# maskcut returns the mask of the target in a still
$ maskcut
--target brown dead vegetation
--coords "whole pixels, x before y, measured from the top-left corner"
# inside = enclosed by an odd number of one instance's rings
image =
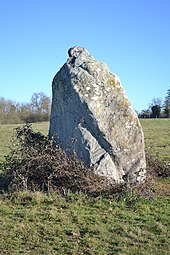
[[[31,125],[23,125],[25,126],[16,128],[16,139],[15,143],[17,146],[13,147],[10,154],[6,158],[5,162],[1,165],[1,169],[3,169],[3,176],[1,176],[1,190],[6,187],[10,191],[30,190],[33,191],[41,191],[49,193],[54,191],[63,195],[67,194],[69,192],[82,192],[91,196],[97,197],[100,196],[107,197],[111,196],[117,198],[125,195],[128,193],[133,193],[147,197],[152,197],[156,194],[155,187],[155,181],[157,177],[169,177],[170,175],[168,167],[161,162],[152,158],[148,152],[146,154],[148,176],[145,183],[139,186],[133,187],[129,184],[119,185],[115,183],[110,183],[106,178],[100,177],[91,170],[84,166],[82,162],[77,159],[75,155],[69,156],[58,146],[52,140],[50,141],[47,136],[45,136],[38,132],[37,133],[33,131]],[[169,185],[167,184],[159,183],[159,188],[157,190],[163,189],[166,196],[169,191]],[[157,194],[162,194],[159,190]],[[2,184],[2,179],[4,183]]]

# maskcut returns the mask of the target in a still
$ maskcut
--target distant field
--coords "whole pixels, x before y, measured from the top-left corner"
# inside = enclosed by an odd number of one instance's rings
[[[166,162],[170,162],[170,119],[140,119],[140,121],[142,125],[145,137],[145,145],[147,150],[149,150],[154,157],[164,161]]]
[[[166,162],[170,162],[170,119],[140,119],[144,132],[146,149],[150,150],[151,154],[155,157]],[[0,161],[3,160],[4,156],[8,154],[9,150],[10,142],[14,134],[14,128],[21,125],[17,124],[13,125],[0,125]],[[43,122],[41,123],[37,123],[33,124],[33,130],[41,132],[47,136],[49,127],[49,122]]]

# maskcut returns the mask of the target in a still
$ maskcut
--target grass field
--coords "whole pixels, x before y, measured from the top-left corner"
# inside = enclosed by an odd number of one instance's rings
[[[158,159],[163,160],[161,161],[169,162],[170,164],[170,119],[140,119],[143,129],[145,137],[145,143],[146,149],[150,151],[151,155]]]
[[[157,158],[166,162],[170,162],[170,119],[140,119],[144,131],[145,139],[145,143],[146,149],[150,151],[153,156]],[[9,148],[11,139],[14,134],[14,128],[15,128],[20,125],[16,125],[12,124],[14,125],[0,125],[0,161],[3,160],[4,156],[8,154],[9,152]],[[41,132],[47,136],[49,127],[49,122],[43,122],[41,123],[37,123],[33,124],[33,130]]]
[[[168,216],[169,212],[168,202],[168,198],[158,198],[154,200],[150,200],[133,198],[127,198],[118,202],[112,199],[96,199],[88,198],[83,195],[71,195],[64,198],[55,196],[53,197],[48,197],[39,193],[32,195],[28,193],[13,195],[12,199],[0,198],[0,255],[19,254],[39,254],[50,255],[54,254],[83,255],[110,255],[114,254],[121,255],[168,255],[170,251],[168,242],[169,228]]]
[[[64,197],[53,194],[50,196],[37,192],[36,193],[24,192],[9,194],[5,193],[0,195],[0,255],[10,254],[55,255],[61,254],[76,255],[111,255],[115,254],[120,255],[166,255],[170,254],[170,214],[169,179],[164,180],[157,179],[151,191],[154,195],[147,198],[140,197],[136,195],[126,195],[121,199],[117,200],[112,198],[91,198],[81,194],[68,194]],[[152,155],[170,163],[170,120],[141,120],[145,135],[146,148],[151,150]],[[9,151],[8,147],[15,125],[8,125],[6,126],[0,126],[0,152],[1,160]],[[34,130],[47,134],[48,130],[48,123],[39,123],[33,125]]]

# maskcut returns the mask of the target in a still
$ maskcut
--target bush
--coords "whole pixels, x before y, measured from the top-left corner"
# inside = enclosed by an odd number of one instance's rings
[[[149,152],[147,150],[146,155],[147,169],[148,173],[153,175],[153,176],[165,178],[168,177],[170,177],[170,171],[169,166],[167,166],[164,162],[157,159],[153,158]]]
[[[6,157],[4,162],[1,167],[3,170],[8,181],[8,189],[15,191],[21,190],[44,191],[49,193],[52,191],[56,191],[63,194],[69,191],[75,192],[79,191],[90,194],[94,196],[112,194],[122,189],[122,185],[111,184],[105,179],[95,174],[92,170],[85,167],[82,162],[77,159],[75,155],[69,156],[57,145],[55,143],[53,139],[49,140],[47,136],[45,136],[38,132],[34,132],[32,129],[31,124],[27,124],[22,127],[16,127],[16,139],[10,154]]]
[[[54,191],[66,195],[69,191],[74,192],[81,192],[96,197],[101,195],[106,197],[110,196],[121,197],[127,193],[131,193],[137,191],[138,193],[148,197],[151,195],[150,191],[153,185],[153,176],[169,177],[169,169],[162,163],[152,158],[148,153],[146,154],[147,164],[147,170],[148,174],[146,182],[138,187],[131,187],[127,184],[123,185],[119,185],[114,183],[110,183],[106,178],[100,177],[93,172],[93,169],[88,169],[81,161],[77,159],[75,155],[69,156],[57,145],[55,144],[54,139],[50,140],[39,132],[33,132],[31,124],[27,124],[22,127],[17,127],[13,146],[9,155],[5,157],[5,161],[0,165],[4,173],[0,175],[0,190],[5,189],[5,188],[11,191],[20,191],[24,190],[37,191],[41,191],[49,193]]]

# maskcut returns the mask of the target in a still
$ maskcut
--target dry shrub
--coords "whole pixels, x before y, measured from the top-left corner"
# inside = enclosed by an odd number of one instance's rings
[[[169,176],[168,170],[165,165],[151,157],[148,153],[146,154],[148,175],[145,183],[134,188],[127,183],[125,185],[121,184],[111,183],[105,178],[99,176],[94,173],[93,169],[88,169],[81,161],[77,159],[75,155],[69,156],[57,145],[55,143],[53,139],[49,140],[47,136],[45,136],[38,132],[34,132],[31,125],[27,124],[22,127],[17,127],[15,141],[10,153],[6,158],[5,161],[1,166],[3,169],[3,178],[1,175],[1,179],[3,182],[3,188],[5,181],[8,187],[8,190],[15,191],[27,190],[34,191],[41,191],[50,193],[54,191],[63,194],[67,194],[68,191],[75,192],[82,192],[91,196],[120,197],[128,193],[136,193],[140,195],[149,196],[154,183],[154,175],[165,177]]]
[[[120,193],[123,187],[114,183],[109,183],[107,179],[97,176],[92,170],[85,167],[83,163],[77,159],[74,155],[68,156],[59,146],[55,144],[54,140],[49,140],[47,136],[45,136],[38,132],[34,132],[30,124],[28,124],[21,127],[16,127],[16,137],[14,142],[15,146],[12,148],[10,153],[3,164],[3,169],[9,181],[8,189],[14,191],[26,190],[37,191],[44,191],[49,193],[52,191],[56,191],[65,195],[68,191],[75,192],[82,192],[94,196],[105,195],[107,196],[113,194]]]
[[[147,172],[147,176],[145,182],[140,185],[137,186],[132,188],[131,186],[132,192],[132,193],[138,196],[139,196],[151,199],[158,195],[159,195],[156,186],[157,178],[155,177],[165,178],[170,176],[170,170],[168,166],[163,162],[157,159],[153,158],[149,152],[147,150],[146,155],[146,160]]]
[[[148,173],[154,176],[158,177],[167,178],[165,177],[170,177],[170,167],[164,163],[164,162],[157,159],[153,158],[149,152],[147,150],[146,155],[147,169]]]

